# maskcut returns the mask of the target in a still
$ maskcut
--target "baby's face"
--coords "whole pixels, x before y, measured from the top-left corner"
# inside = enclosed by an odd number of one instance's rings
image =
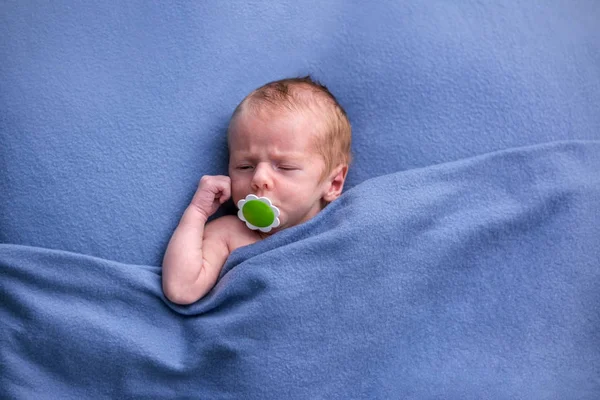
[[[317,153],[313,146],[315,139],[315,123],[300,113],[285,113],[281,115],[259,116],[244,111],[235,117],[231,124],[229,145],[230,149],[229,174],[232,184],[232,196],[235,203],[249,194],[268,197],[280,211],[280,227],[273,230],[273,232],[302,223],[316,215],[322,209],[321,200],[327,191],[327,181],[320,182],[321,175],[325,167],[323,157]]]

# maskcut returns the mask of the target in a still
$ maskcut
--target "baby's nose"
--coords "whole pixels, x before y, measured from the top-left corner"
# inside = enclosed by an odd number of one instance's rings
[[[255,171],[253,176],[252,185],[253,190],[257,191],[260,190],[270,190],[272,187],[272,180],[270,174],[269,167],[262,164],[260,164],[255,167]]]

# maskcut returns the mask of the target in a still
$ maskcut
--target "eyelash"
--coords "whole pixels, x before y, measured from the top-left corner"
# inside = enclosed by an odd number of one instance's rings
[[[288,166],[279,166],[278,168],[282,170],[287,171],[297,170],[299,168]],[[244,171],[249,170],[254,168],[253,166],[249,165],[244,165],[237,167],[238,170],[242,170]]]

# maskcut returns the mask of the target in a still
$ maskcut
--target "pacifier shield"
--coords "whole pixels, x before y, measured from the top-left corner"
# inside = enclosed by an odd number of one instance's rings
[[[269,205],[259,200],[248,200],[242,208],[242,212],[247,222],[257,227],[262,228],[266,227],[270,225],[274,222],[275,218],[275,214]]]
[[[268,232],[273,228],[277,227],[281,224],[278,218],[280,214],[279,209],[273,205],[271,201],[265,197],[258,197],[255,195],[251,194],[246,196],[246,198],[239,201],[237,205],[239,209],[238,214],[238,218],[245,222],[248,228],[254,230],[259,230],[263,232]]]

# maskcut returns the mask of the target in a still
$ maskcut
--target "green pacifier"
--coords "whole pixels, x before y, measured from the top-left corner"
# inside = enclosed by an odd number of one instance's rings
[[[269,199],[265,197],[258,197],[250,193],[246,198],[238,201],[237,206],[239,209],[238,214],[238,218],[245,222],[248,228],[254,230],[259,230],[262,232],[268,232],[280,225],[278,217],[280,214],[279,209],[273,205]]]

